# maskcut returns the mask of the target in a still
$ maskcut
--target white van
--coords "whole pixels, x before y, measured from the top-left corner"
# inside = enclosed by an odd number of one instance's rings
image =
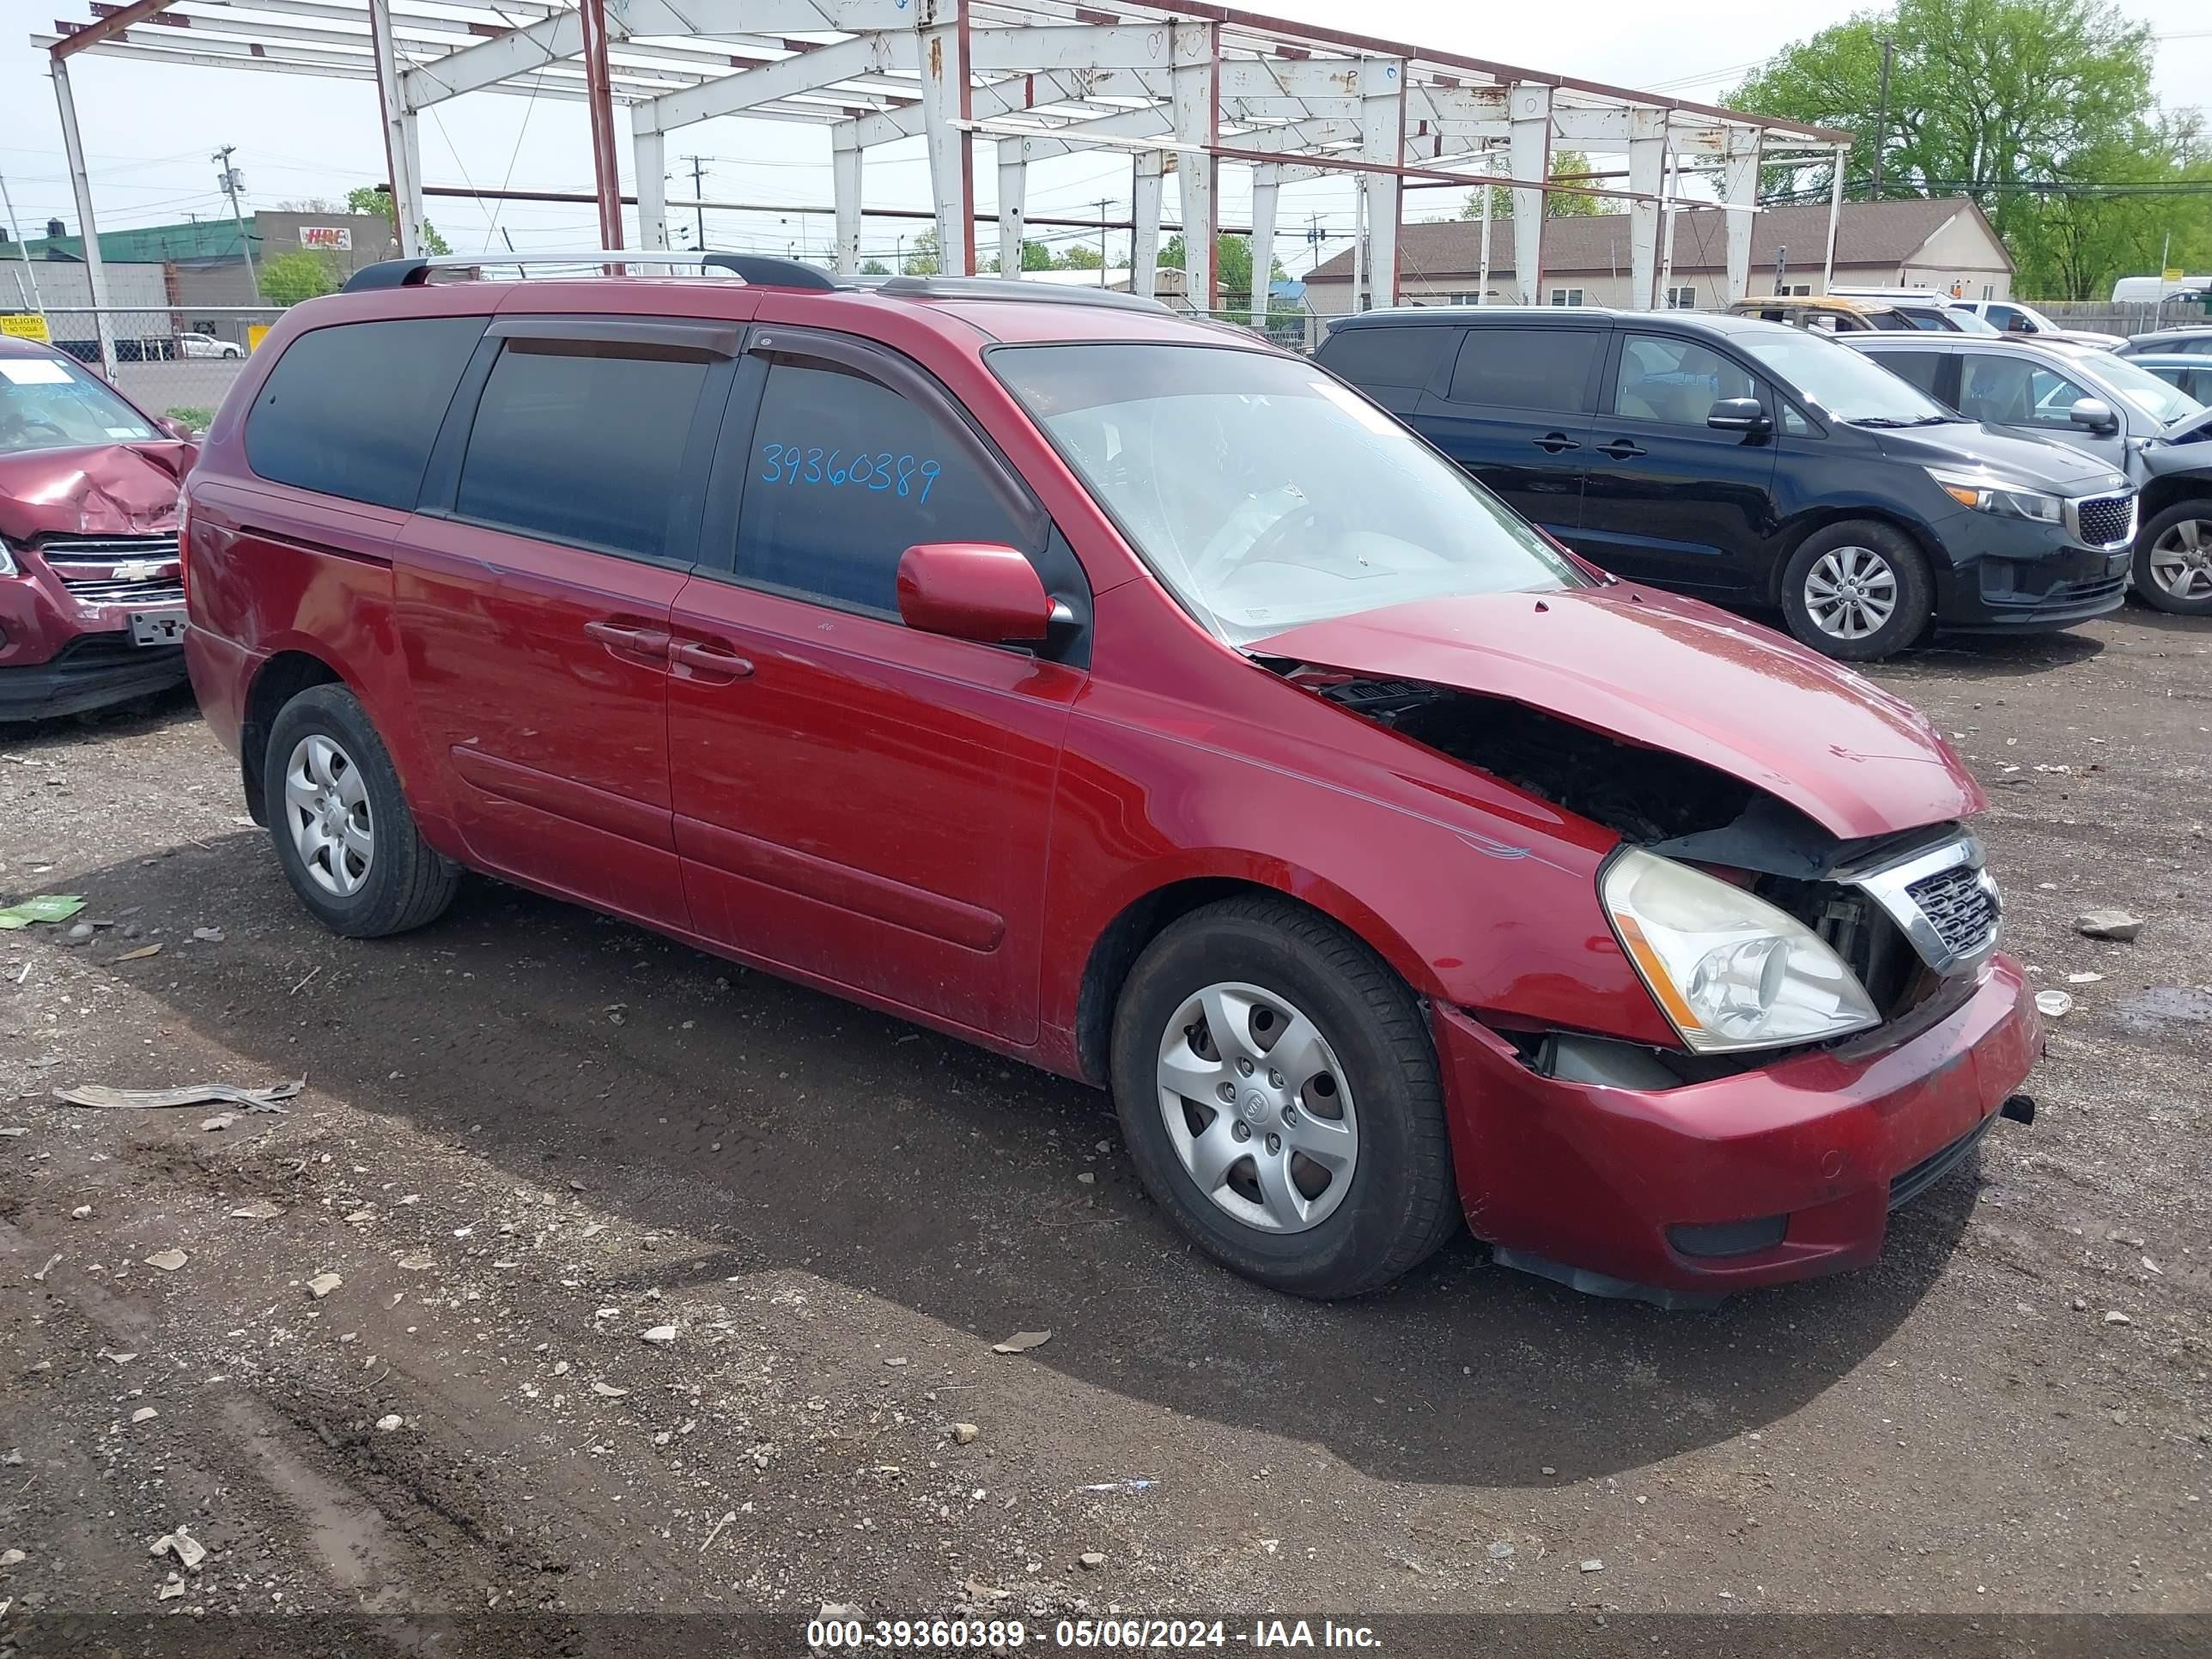
[[[2116,280],[2112,295],[2112,303],[2151,304],[2185,293],[2201,293],[2212,288],[2212,276],[2192,276],[2170,282],[2158,276],[2129,276]]]

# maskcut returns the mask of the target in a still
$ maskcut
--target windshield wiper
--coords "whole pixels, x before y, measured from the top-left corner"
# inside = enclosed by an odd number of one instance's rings
[[[1881,416],[1865,416],[1850,420],[1847,423],[1866,428],[1897,428],[1950,423],[1960,417],[1940,414],[1933,414],[1911,418]]]

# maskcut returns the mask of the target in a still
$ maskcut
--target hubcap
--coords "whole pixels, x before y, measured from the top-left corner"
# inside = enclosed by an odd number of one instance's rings
[[[1352,1096],[1334,1050],[1315,1024],[1285,999],[1255,986],[1225,981],[1209,986],[1186,1000],[1169,1023],[1159,1048],[1158,1085],[1164,1123],[1181,1163],[1204,1194],[1220,1210],[1255,1230],[1283,1233],[1303,1231],[1325,1221],[1348,1194],[1358,1157],[1358,1134]]]
[[[2195,600],[2212,598],[2212,520],[2183,520],[2168,527],[2154,544],[2149,559],[2150,573],[2160,589],[2176,599]]]
[[[299,856],[312,880],[335,896],[350,897],[366,883],[374,854],[374,819],[364,780],[349,755],[332,738],[319,734],[303,738],[295,747],[286,765],[284,786],[288,826]]]
[[[1893,617],[1898,603],[1897,580],[1893,568],[1877,551],[1863,546],[1845,546],[1823,554],[1806,575],[1803,597],[1808,611],[1821,631],[1838,639],[1858,640],[1879,631]]]

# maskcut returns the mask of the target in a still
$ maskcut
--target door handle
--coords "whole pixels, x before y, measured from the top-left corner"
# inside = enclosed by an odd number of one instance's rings
[[[583,630],[586,635],[611,649],[665,660],[669,653],[672,636],[665,630],[602,620],[586,622]]]
[[[711,683],[727,683],[752,676],[753,663],[734,653],[724,642],[681,639],[670,647],[669,657],[678,667],[690,671],[690,677]]]
[[[1580,448],[1580,443],[1562,433],[1554,431],[1532,441],[1536,447],[1553,454]]]
[[[1646,450],[1626,439],[1618,439],[1609,444],[1597,447],[1597,452],[1618,461],[1641,457],[1647,453]]]

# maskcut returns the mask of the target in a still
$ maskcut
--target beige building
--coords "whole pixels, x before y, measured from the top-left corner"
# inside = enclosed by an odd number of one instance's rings
[[[1966,198],[1911,198],[1874,203],[1845,203],[1838,217],[1833,282],[1837,287],[1923,287],[1971,299],[2008,299],[2014,264],[1979,207]],[[1626,213],[1547,220],[1540,296],[1546,304],[1630,306],[1630,218]],[[1455,220],[1404,225],[1401,232],[1400,295],[1405,304],[1477,303],[1481,269],[1480,223]],[[1768,208],[1754,219],[1749,293],[1774,294],[1779,260],[1782,288],[1796,294],[1820,292],[1829,209],[1824,203]],[[1674,308],[1717,308],[1725,304],[1725,216],[1717,210],[1679,213],[1674,219],[1672,277],[1660,304]],[[1316,313],[1338,316],[1351,310],[1352,253],[1348,248],[1321,264],[1304,278],[1307,305]],[[1486,303],[1518,303],[1510,220],[1492,222]]]

